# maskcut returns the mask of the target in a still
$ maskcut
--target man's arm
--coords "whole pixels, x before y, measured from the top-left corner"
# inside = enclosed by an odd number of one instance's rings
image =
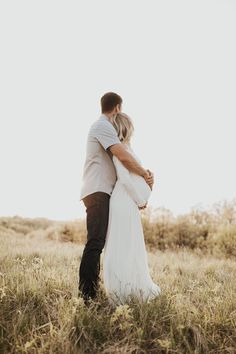
[[[123,164],[129,171],[139,175],[143,177],[147,183],[152,188],[154,180],[153,174],[148,170],[144,169],[130,153],[126,150],[122,144],[115,144],[111,146],[110,145],[109,149],[113,155],[115,155]]]

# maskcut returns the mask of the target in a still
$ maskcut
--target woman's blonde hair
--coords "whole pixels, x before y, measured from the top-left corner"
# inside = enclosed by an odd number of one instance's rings
[[[134,130],[134,127],[131,118],[126,114],[122,112],[118,112],[117,115],[109,119],[115,128],[117,132],[119,138],[121,142],[128,143],[129,143]]]

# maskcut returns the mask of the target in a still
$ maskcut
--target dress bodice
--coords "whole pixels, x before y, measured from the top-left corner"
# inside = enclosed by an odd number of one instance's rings
[[[138,206],[142,206],[147,203],[151,193],[151,189],[150,188],[146,182],[143,177],[129,171],[121,162],[116,156],[113,156],[113,161],[116,169],[117,177],[117,183],[119,183],[123,185],[123,189],[124,187],[130,195],[131,197]],[[141,163],[140,159],[139,158],[129,146],[128,146],[127,150],[131,153],[134,158],[140,163]]]

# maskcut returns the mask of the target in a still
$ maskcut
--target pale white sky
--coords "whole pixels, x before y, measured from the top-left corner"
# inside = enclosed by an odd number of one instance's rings
[[[143,165],[155,172],[156,182],[150,203],[154,207],[166,207],[176,214],[188,212],[192,206],[199,205],[206,207],[223,199],[231,199],[236,196],[235,137],[236,104],[236,0],[180,0],[160,1],[156,0],[44,1],[0,1],[0,98],[0,156],[1,162],[0,185],[0,216],[48,217],[53,219],[68,220],[85,216],[85,210],[79,199],[87,133],[90,125],[100,116],[100,98],[106,91],[115,91],[123,97],[123,110],[133,118],[136,130],[133,142],[133,148],[143,161]]]

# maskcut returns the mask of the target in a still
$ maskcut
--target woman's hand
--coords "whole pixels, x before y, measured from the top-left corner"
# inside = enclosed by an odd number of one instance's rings
[[[140,211],[141,210],[142,210],[146,208],[148,203],[146,201],[146,204],[144,206],[140,207],[138,207]]]

